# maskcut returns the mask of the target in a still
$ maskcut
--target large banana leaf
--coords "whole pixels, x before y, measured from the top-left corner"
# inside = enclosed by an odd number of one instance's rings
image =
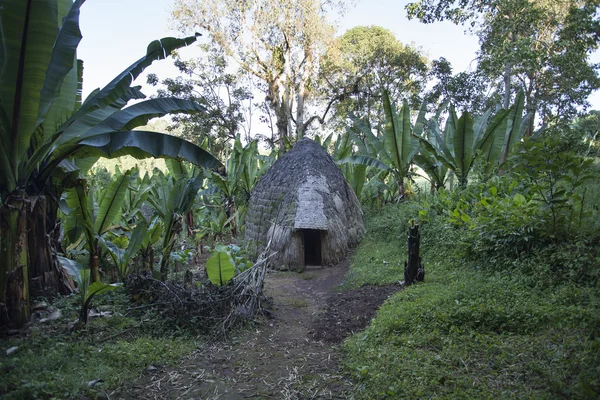
[[[66,12],[66,17],[62,21],[62,25],[58,34],[44,81],[43,87],[40,96],[37,125],[46,121],[44,132],[44,136],[53,134],[55,128],[66,118],[65,111],[71,112],[75,110],[77,97],[72,94],[77,93],[78,71],[74,66],[76,62],[76,50],[82,37],[79,27],[79,21],[80,7],[85,0],[75,1],[69,10],[66,6],[70,5],[71,1],[59,1],[59,16]]]
[[[373,167],[381,170],[390,171],[393,169],[390,166],[382,162],[375,158],[368,156],[359,155],[355,155],[343,159],[336,162],[338,165],[353,164],[361,164],[369,167]]]
[[[421,152],[421,154],[417,154],[414,158],[416,164],[425,171],[434,185],[439,188],[444,186],[447,173],[448,167],[442,163],[436,160],[434,156],[425,152]]]
[[[83,141],[61,156],[65,158],[105,157],[111,158],[128,155],[141,159],[149,157],[165,157],[188,161],[196,165],[211,168],[217,168],[221,166],[220,162],[207,152],[199,147],[181,138],[156,132],[137,131],[122,131],[98,135]],[[43,171],[48,175],[59,164],[61,159],[53,159],[51,163],[46,166]],[[41,179],[45,179],[45,175],[41,175]]]
[[[390,100],[387,90],[383,95],[383,105],[386,118],[384,131],[385,143],[385,149],[390,156],[395,167],[401,174],[403,178],[406,174],[403,172],[408,169],[414,155],[418,152],[419,146],[419,142],[413,135],[411,130],[410,115],[410,110],[406,99],[399,114],[397,113],[394,105]]]
[[[457,169],[457,173],[461,182],[465,183],[469,171],[473,160],[473,153],[474,131],[473,120],[469,112],[464,112],[459,119],[457,125],[454,138],[454,153]]]
[[[177,112],[202,112],[206,111],[205,107],[197,103],[188,100],[172,98],[158,98],[140,102],[128,107],[110,114],[103,120],[99,122],[93,119],[86,125],[80,123],[73,127],[68,127],[57,142],[57,147],[56,151],[60,154],[61,144],[70,143],[74,137],[79,141],[94,137],[94,136],[123,130],[130,130],[138,126],[145,125],[150,119],[163,116],[170,113]]]
[[[129,171],[120,176],[114,181],[110,185],[106,191],[99,205],[98,214],[94,223],[94,229],[97,234],[101,235],[107,231],[121,215],[122,204],[124,200],[131,178],[132,171]]]
[[[168,37],[153,41],[149,45],[147,49],[146,55],[135,62],[114,79],[106,86],[92,97],[87,99],[68,122],[79,118],[93,109],[107,107],[118,99],[125,93],[132,83],[141,73],[147,67],[157,60],[165,59],[174,50],[194,43],[200,34],[194,34],[196,35],[184,38],[178,38]]]
[[[7,155],[15,171],[17,171],[20,157],[25,153],[30,144],[30,140],[37,126],[39,103],[47,69],[52,56],[53,47],[59,28],[58,1],[53,1],[7,0],[2,2],[1,9],[2,15],[0,61],[0,104],[7,118],[8,125],[2,131],[4,141],[7,145]]]
[[[522,134],[519,129],[521,125],[522,118],[522,114],[524,109],[524,93],[522,89],[517,93],[514,105],[510,109],[510,113],[509,117],[510,122],[507,127],[503,150],[503,159],[505,159],[509,151],[513,148],[516,143],[522,139]]]
[[[509,110],[501,110],[495,114],[486,129],[484,134],[476,147],[481,154],[480,155],[483,159],[485,164],[484,171],[485,174],[489,174],[497,164],[501,155],[504,138],[508,123],[508,118]]]
[[[211,282],[212,283],[219,286],[223,286],[232,279],[235,273],[235,267],[231,257],[225,246],[218,244],[206,263],[206,268],[207,274]]]
[[[534,117],[534,114],[529,113],[522,117],[522,115],[524,108],[524,96],[522,88],[518,93],[515,100],[515,104],[511,107],[509,116],[508,117],[509,122],[507,126],[506,135],[504,141],[504,145],[500,162],[500,164],[504,163],[509,155],[513,150],[516,144],[520,142],[524,135],[529,125],[530,120]]]

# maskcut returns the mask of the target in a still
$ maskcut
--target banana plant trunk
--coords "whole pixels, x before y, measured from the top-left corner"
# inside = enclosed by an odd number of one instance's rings
[[[398,179],[398,201],[400,201],[404,199],[405,197],[406,190],[404,182],[404,177],[403,179],[402,177]]]
[[[46,297],[55,295],[59,287],[60,271],[52,257],[51,244],[47,229],[47,223],[49,215],[47,207],[46,197],[40,194],[34,201],[28,220],[28,247],[36,251],[29,251],[29,289],[31,297]]]
[[[91,282],[101,282],[101,279],[99,271],[99,257],[98,253],[92,253],[94,254],[90,254],[90,268]]]
[[[6,198],[0,209],[0,325],[6,326],[21,327],[28,322],[30,315],[28,276],[28,261],[27,218],[30,205],[29,199],[24,190],[18,190]]]
[[[35,249],[35,251],[29,251],[29,292],[31,298],[40,297],[50,297],[59,293],[65,295],[71,294],[75,286],[71,278],[62,268],[56,256],[56,250],[60,247],[56,227],[57,204],[47,201],[48,197],[43,194],[31,199],[32,204],[28,216],[28,229],[27,236],[29,249]]]

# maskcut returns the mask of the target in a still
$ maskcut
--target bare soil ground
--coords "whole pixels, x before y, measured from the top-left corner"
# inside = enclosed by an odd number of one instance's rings
[[[307,268],[304,273],[272,272],[268,274],[265,285],[266,293],[273,298],[272,318],[264,318],[249,329],[244,329],[233,335],[226,343],[218,343],[200,348],[175,368],[148,368],[131,386],[117,390],[108,396],[112,399],[344,399],[351,397],[353,383],[340,372],[337,344],[352,333],[362,330],[371,320],[380,304],[393,293],[401,288],[397,285],[381,286],[367,286],[354,290],[341,293],[334,292],[348,270],[349,261],[345,261],[336,266],[327,268]]]

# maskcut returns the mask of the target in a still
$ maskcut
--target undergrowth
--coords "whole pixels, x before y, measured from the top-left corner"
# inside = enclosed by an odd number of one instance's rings
[[[538,247],[517,257],[490,254],[486,257],[470,252],[470,243],[465,243],[465,228],[448,225],[446,217],[428,215],[429,221],[421,227],[421,252],[425,266],[425,282],[402,290],[384,303],[369,328],[347,340],[343,346],[346,370],[358,383],[356,397],[372,399],[421,398],[558,398],[591,399],[600,396],[600,296],[595,284],[583,284],[575,279],[553,279],[552,275],[568,269],[578,258],[595,252],[593,240],[558,243]],[[357,250],[345,284],[347,288],[364,284],[399,281],[403,279],[403,263],[406,258],[406,229],[411,218],[418,218],[424,203],[414,202],[366,211],[367,236]]]
[[[2,343],[0,361],[0,393],[7,399],[36,399],[96,397],[108,393],[113,389],[135,379],[150,365],[157,367],[174,365],[198,346],[196,339],[185,332],[178,332],[175,326],[165,327],[156,316],[138,314],[134,317],[127,313],[128,296],[122,291],[116,291],[98,299],[96,303],[102,310],[114,312],[111,317],[92,318],[84,329],[70,333],[66,321],[74,321],[79,313],[75,296],[59,300],[54,305],[62,311],[63,317],[55,321],[34,326],[27,337],[4,338]],[[19,347],[15,352],[7,356],[5,351],[14,346]]]

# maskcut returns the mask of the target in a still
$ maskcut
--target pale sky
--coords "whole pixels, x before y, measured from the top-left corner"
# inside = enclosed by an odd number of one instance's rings
[[[174,0],[88,0],[82,5],[80,21],[83,38],[78,48],[78,58],[84,59],[84,98],[91,90],[105,85],[128,66],[144,55],[147,45],[153,40],[168,36],[183,36],[181,34],[168,28],[170,15],[169,10]],[[377,25],[391,30],[401,42],[422,48],[426,56],[431,60],[444,57],[450,61],[455,73],[475,68],[475,53],[478,48],[477,37],[464,35],[464,29],[447,22],[436,23],[427,25],[407,20],[404,6],[410,1],[404,0],[358,0],[356,6],[350,9],[340,21],[338,32],[340,34],[355,26]],[[178,71],[174,68],[171,59],[156,62],[141,75],[136,84],[145,85],[147,72],[156,72],[161,79],[169,75],[176,76]],[[590,99],[593,109],[600,109],[600,91],[596,91]],[[185,57],[192,57],[197,50],[194,45],[179,51]],[[600,62],[600,54],[596,52],[592,59],[596,62]],[[144,93],[148,95],[152,93],[152,89],[145,88]]]

